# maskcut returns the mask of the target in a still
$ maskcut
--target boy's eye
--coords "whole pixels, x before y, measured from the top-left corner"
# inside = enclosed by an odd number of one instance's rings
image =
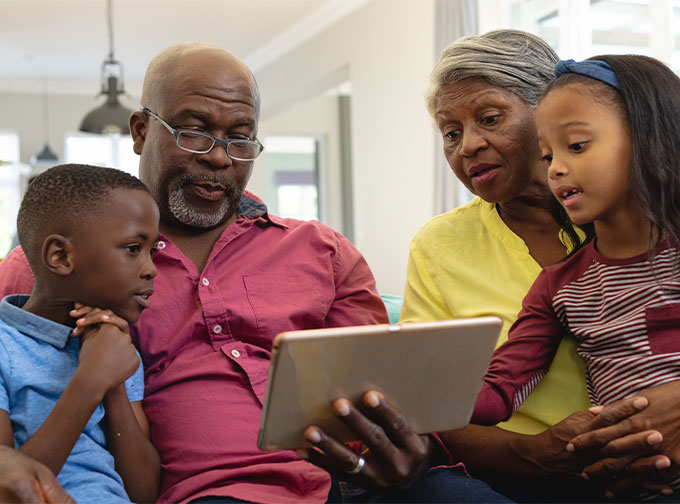
[[[580,151],[585,147],[586,143],[587,142],[578,142],[569,145],[569,149],[576,152]]]
[[[553,156],[552,154],[547,154],[549,155],[546,155],[541,158],[542,160],[547,162],[548,165],[550,165],[552,160]]]
[[[126,245],[124,248],[128,250],[131,254],[138,254],[141,250],[141,246],[138,244],[132,244],[130,245]]]

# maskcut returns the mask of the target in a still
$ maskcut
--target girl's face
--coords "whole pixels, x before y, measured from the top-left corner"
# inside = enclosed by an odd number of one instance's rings
[[[632,149],[628,126],[618,111],[604,101],[596,100],[584,88],[585,84],[567,84],[548,93],[537,109],[536,117],[539,145],[542,155],[549,163],[549,185],[552,192],[575,224],[580,225],[600,221],[625,228],[638,208],[634,203],[631,185],[632,161]]]

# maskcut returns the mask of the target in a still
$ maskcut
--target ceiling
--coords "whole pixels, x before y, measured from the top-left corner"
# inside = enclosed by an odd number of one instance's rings
[[[113,0],[114,55],[123,65],[127,92],[138,93],[148,61],[161,49],[176,42],[198,40],[216,43],[230,50],[243,59],[255,70],[301,42],[360,7],[366,0]],[[109,50],[105,0],[0,0],[0,91],[41,91],[45,82],[49,82],[50,92],[95,92],[99,81],[99,69]]]

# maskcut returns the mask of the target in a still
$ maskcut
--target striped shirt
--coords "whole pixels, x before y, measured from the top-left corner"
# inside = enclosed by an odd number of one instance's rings
[[[509,340],[495,352],[472,418],[473,423],[494,424],[507,418],[520,406],[548,371],[561,337],[566,333],[572,334],[578,342],[578,352],[586,362],[588,392],[593,405],[605,404],[635,395],[644,389],[660,385],[680,378],[680,251],[675,247],[661,246],[650,263],[647,253],[624,259],[609,258],[597,253],[594,240],[564,262],[544,269],[523,301],[523,307],[509,334]]]

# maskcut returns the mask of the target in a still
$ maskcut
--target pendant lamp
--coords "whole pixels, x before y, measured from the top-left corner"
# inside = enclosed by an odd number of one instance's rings
[[[40,152],[31,157],[31,163],[34,165],[40,164],[45,165],[53,165],[59,163],[59,157],[51,148],[48,141],[49,135],[49,117],[48,98],[47,81],[43,80],[43,92],[42,96],[43,106],[42,114],[43,118],[43,131],[45,142]]]
[[[101,67],[101,92],[97,95],[106,95],[106,103],[90,111],[83,119],[80,126],[80,131],[99,134],[129,134],[129,120],[132,110],[122,105],[118,99],[118,95],[125,94],[123,80],[123,66],[114,56],[114,46],[112,22],[112,0],[107,0],[107,21],[109,40],[109,52]]]

